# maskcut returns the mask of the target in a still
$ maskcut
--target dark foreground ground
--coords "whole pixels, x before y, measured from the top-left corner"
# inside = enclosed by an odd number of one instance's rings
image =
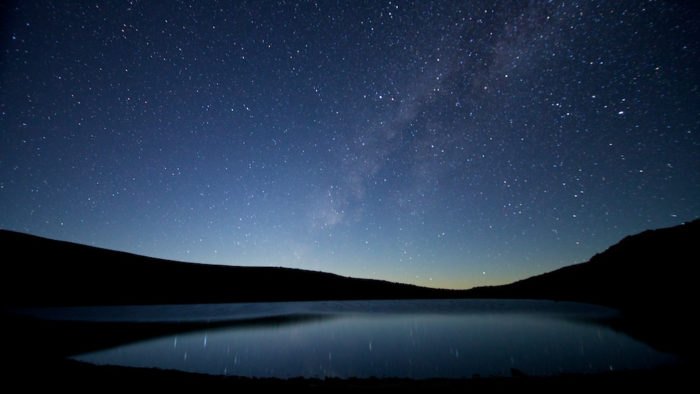
[[[62,389],[97,392],[108,390],[147,389],[196,391],[233,390],[259,390],[275,389],[313,391],[317,390],[350,391],[367,391],[404,390],[452,392],[479,392],[509,390],[528,392],[590,392],[595,389],[610,392],[665,392],[693,391],[697,380],[691,378],[694,372],[683,366],[646,371],[625,371],[594,375],[565,375],[553,377],[524,377],[496,378],[478,377],[460,380],[432,379],[424,380],[396,379],[293,379],[287,380],[228,377],[152,369],[104,366],[96,366],[68,360],[48,362],[43,361],[18,369],[18,365],[14,366],[3,381],[5,388],[16,387],[23,391],[49,388],[53,390]]]

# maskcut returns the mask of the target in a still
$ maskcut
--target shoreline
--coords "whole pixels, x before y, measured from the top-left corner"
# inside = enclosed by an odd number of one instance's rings
[[[541,377],[529,376],[520,376],[515,373],[513,377],[474,377],[470,379],[422,379],[384,378],[350,379],[332,378],[321,379],[307,378],[279,379],[275,378],[252,378],[236,376],[211,375],[159,369],[94,365],[67,359],[49,361],[30,365],[15,365],[8,375],[10,383],[21,384],[24,389],[45,387],[93,390],[103,388],[118,389],[151,387],[179,389],[190,386],[199,389],[255,389],[354,390],[360,389],[365,390],[407,389],[416,390],[462,390],[527,389],[547,390],[634,389],[647,390],[651,388],[666,389],[680,388],[692,383],[692,369],[684,364],[650,370],[618,371],[595,374],[568,374]]]

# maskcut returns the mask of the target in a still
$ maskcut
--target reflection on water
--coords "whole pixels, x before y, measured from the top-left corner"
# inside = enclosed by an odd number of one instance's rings
[[[437,377],[508,376],[515,369],[529,375],[548,375],[569,372],[598,372],[612,370],[649,368],[674,361],[673,357],[657,352],[648,346],[603,326],[586,323],[579,318],[589,319],[610,314],[609,310],[576,304],[541,302],[482,301],[492,306],[486,307],[478,301],[384,301],[341,303],[304,303],[303,311],[316,313],[313,319],[274,319],[265,324],[236,324],[228,327],[168,336],[78,356],[76,359],[93,363],[171,369],[195,372],[256,377],[401,377],[422,378]]]

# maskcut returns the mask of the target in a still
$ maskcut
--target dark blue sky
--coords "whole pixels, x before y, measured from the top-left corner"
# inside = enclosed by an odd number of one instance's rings
[[[287,266],[436,286],[457,287],[501,283],[585,260],[631,232],[678,224],[700,216],[700,90],[698,9],[683,2],[601,1],[426,2],[160,1],[62,2],[22,1],[2,6],[0,86],[0,228],[170,259],[223,264]]]

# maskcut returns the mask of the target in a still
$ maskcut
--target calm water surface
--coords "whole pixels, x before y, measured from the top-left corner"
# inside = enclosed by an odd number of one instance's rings
[[[428,300],[424,301],[371,301],[244,304],[50,309],[33,311],[39,315],[76,320],[155,321],[232,321],[226,327],[162,337],[73,357],[90,363],[170,369],[194,372],[255,377],[360,377],[459,378],[479,376],[510,376],[514,369],[529,375],[546,375],[650,368],[675,362],[673,356],[656,351],[647,345],[595,322],[615,315],[610,309],[581,304],[541,301],[481,300]]]

